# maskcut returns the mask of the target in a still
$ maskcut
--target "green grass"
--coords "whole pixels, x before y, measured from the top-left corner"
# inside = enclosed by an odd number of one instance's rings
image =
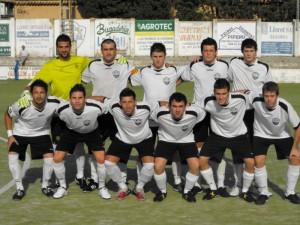
[[[269,152],[267,162],[270,189],[274,196],[270,198],[266,205],[260,206],[247,203],[238,198],[223,198],[219,197],[211,201],[202,201],[203,194],[198,194],[196,204],[190,204],[184,201],[178,193],[172,191],[172,178],[170,168],[167,169],[168,179],[168,197],[163,203],[154,203],[152,199],[156,190],[156,186],[154,181],[146,185],[147,198],[145,202],[139,202],[131,195],[123,201],[101,199],[96,192],[88,193],[82,193],[74,182],[75,170],[75,165],[72,155],[66,159],[67,177],[69,184],[69,195],[59,200],[47,198],[41,194],[41,189],[42,160],[33,161],[23,180],[24,184],[27,189],[27,194],[23,200],[19,202],[12,201],[12,197],[15,187],[11,188],[0,196],[0,223],[4,225],[11,224],[94,224],[116,225],[143,224],[159,224],[163,225],[172,224],[254,224],[297,224],[300,206],[294,205],[282,199],[284,194],[286,177],[287,161],[277,161],[272,147]],[[28,81],[19,81],[9,80],[0,82],[1,97],[0,116],[2,118],[8,105],[16,101]],[[300,105],[299,96],[300,84],[280,84],[281,96],[285,98],[292,103],[296,110],[300,115]],[[6,143],[0,140],[0,189],[12,179],[8,168]],[[232,187],[232,171],[230,154],[226,153],[227,167],[225,185]],[[129,161],[129,173],[130,187],[134,187],[136,177],[135,168],[135,156]],[[185,83],[177,89],[186,94],[191,101],[193,88],[191,83]],[[118,186],[108,180],[108,186],[113,197]],[[1,118],[0,137],[6,138],[6,133],[3,121]],[[142,88],[135,88],[140,100],[142,96]],[[90,171],[87,167],[85,172],[89,176]],[[300,191],[299,183],[296,188],[296,192]],[[88,93],[91,93],[91,87],[88,85]],[[136,156],[135,150],[132,155]]]

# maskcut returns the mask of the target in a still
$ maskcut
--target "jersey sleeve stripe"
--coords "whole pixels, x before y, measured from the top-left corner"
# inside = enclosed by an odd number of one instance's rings
[[[263,62],[259,61],[256,62],[259,64],[260,64],[264,65],[267,69],[267,74],[269,70],[269,65]]]
[[[20,108],[19,113],[20,116],[21,114],[26,108]]]
[[[57,112],[58,112],[59,115],[63,110],[64,110],[68,108],[69,108],[69,104],[68,104],[66,105],[65,105],[59,108]]]
[[[246,98],[242,95],[238,95],[232,94],[231,97],[234,98],[240,98],[244,100],[245,102],[246,100]]]
[[[98,108],[102,111],[102,108],[98,105],[94,103],[86,102],[86,105],[89,106],[90,106]]]
[[[165,115],[170,114],[170,111],[162,111],[157,114],[157,118],[159,118],[161,116]]]
[[[288,106],[284,103],[279,101],[279,105],[282,109],[286,111],[287,114],[288,112]]]
[[[206,104],[210,101],[216,100],[216,97],[214,96],[209,96],[211,97],[206,97],[204,102],[204,106],[206,106]]]
[[[186,114],[195,116],[196,117],[199,115],[194,111],[186,111]]]
[[[300,125],[300,121],[299,123],[295,128],[294,126],[294,130],[298,129]]]
[[[48,97],[47,102],[50,103],[58,103],[59,105],[60,101],[57,99],[49,99]]]
[[[264,99],[261,97],[255,97],[253,100],[252,104],[256,102],[264,102]]]
[[[150,113],[150,107],[146,105],[137,105],[137,109],[145,109],[149,111]]]
[[[117,103],[116,103],[114,104],[113,104],[111,108],[112,108],[112,109],[117,107],[120,108],[122,107]]]

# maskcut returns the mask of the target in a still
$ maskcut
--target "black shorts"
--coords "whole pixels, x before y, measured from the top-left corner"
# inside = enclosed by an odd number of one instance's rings
[[[211,134],[206,141],[203,146],[200,152],[200,156],[210,157],[210,159],[220,163],[224,155],[226,148],[227,148],[231,149],[233,158],[233,163],[239,163],[243,162],[242,159],[247,158],[253,158],[253,156],[251,144],[247,134],[238,136],[236,137],[228,138],[217,135],[215,133],[211,133]]]
[[[206,113],[206,114],[205,118],[194,126],[193,130],[194,138],[195,142],[205,142],[208,137],[208,135],[211,129],[210,128],[210,113]]]
[[[254,136],[253,139],[253,150],[254,156],[263,155],[267,155],[267,152],[270,145],[274,144],[277,156],[277,159],[280,160],[286,159],[289,157],[293,144],[293,138],[291,137],[279,139],[273,139],[265,138]]]
[[[53,117],[52,121],[51,122],[51,134],[53,143],[57,145],[61,138],[63,130],[66,128],[66,123],[63,121],[58,117]]]
[[[180,156],[181,161],[183,161],[189,158],[195,157],[198,158],[198,150],[196,145],[195,142],[187,143],[177,143],[161,141],[158,141],[155,152],[155,157],[159,157],[167,159],[169,161],[173,161],[173,157],[175,152],[178,151]]]
[[[18,146],[16,143],[12,143],[10,147],[9,152],[15,152],[19,154],[19,158],[21,161],[25,161],[25,157],[27,146],[30,145],[31,153],[31,158],[34,159],[42,159],[44,154],[53,153],[54,153],[52,143],[50,136],[51,135],[45,135],[33,137],[27,137],[14,135],[14,137],[18,143]]]
[[[105,141],[108,137],[112,140],[114,139],[117,132],[118,132],[117,127],[114,120],[113,116],[108,112],[107,114],[102,114],[102,115],[98,117],[98,121],[100,132],[102,136],[102,140]]]
[[[129,159],[132,149],[132,148],[136,148],[137,152],[138,150],[139,157],[150,156],[154,157],[154,142],[152,137],[147,139],[146,139],[139,143],[135,144],[129,144],[122,141],[117,138],[115,138],[109,147],[108,151],[107,151],[106,155],[110,155],[118,157],[123,163],[127,163]]]
[[[94,151],[104,151],[103,143],[101,135],[99,129],[97,129],[89,133],[79,133],[74,131],[67,128],[66,127],[63,131],[61,139],[58,144],[56,150],[68,152],[68,153],[73,154],[76,144],[80,142],[84,142],[88,147],[89,152]]]
[[[158,131],[159,127],[150,127],[150,129],[152,133],[152,137],[154,141],[155,144],[156,142],[156,140],[158,135]]]
[[[249,109],[251,110],[246,110],[243,120],[247,128],[248,133],[250,141],[251,142],[252,142],[254,130],[253,131],[254,115],[254,109]]]

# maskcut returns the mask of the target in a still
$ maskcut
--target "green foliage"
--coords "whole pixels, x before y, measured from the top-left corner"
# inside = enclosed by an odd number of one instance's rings
[[[104,0],[77,0],[84,8],[84,17],[89,18],[93,17],[98,18],[125,18],[148,19],[165,19],[178,18],[183,21],[200,21],[216,19],[253,19],[262,18],[263,21],[291,21],[296,18],[296,4],[297,0],[251,0],[247,1],[243,0],[151,0],[145,1],[130,0],[126,1],[118,0],[112,0],[108,1]]]
[[[92,17],[99,18],[125,18],[148,19],[170,19],[170,12],[171,6],[170,1],[151,0],[145,1],[127,0],[129,1],[116,0],[112,0],[108,1],[104,0],[83,0],[79,1],[84,7],[84,16],[88,18]]]

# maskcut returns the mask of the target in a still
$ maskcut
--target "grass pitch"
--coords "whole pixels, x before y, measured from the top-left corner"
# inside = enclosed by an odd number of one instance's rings
[[[287,161],[278,161],[274,153],[274,149],[270,148],[268,156],[267,167],[269,178],[269,187],[273,195],[265,205],[261,206],[247,203],[238,198],[223,198],[219,197],[211,201],[202,201],[203,194],[197,194],[197,202],[193,204],[189,203],[182,199],[180,195],[172,190],[173,178],[169,167],[167,171],[168,179],[168,195],[166,200],[160,203],[154,203],[152,199],[157,189],[154,180],[145,186],[147,198],[145,202],[138,202],[132,194],[123,201],[118,201],[114,199],[106,200],[101,199],[96,191],[89,193],[82,193],[74,181],[76,171],[76,167],[73,156],[69,156],[66,160],[67,178],[69,185],[69,195],[59,200],[45,197],[41,192],[42,160],[31,161],[30,168],[26,173],[23,181],[27,193],[23,200],[18,202],[12,200],[12,195],[15,190],[15,186],[0,195],[0,224],[6,225],[11,224],[52,224],[58,225],[63,224],[88,224],[92,225],[101,224],[109,225],[150,224],[172,225],[179,224],[246,224],[298,224],[300,206],[283,200],[285,189]],[[1,96],[0,117],[3,118],[7,106],[17,100],[21,92],[28,82],[23,80],[18,81],[9,80],[0,82],[0,92]],[[0,139],[0,190],[12,180],[8,165],[6,143]],[[292,103],[299,115],[300,113],[300,105],[299,96],[300,84],[280,84],[281,96]],[[136,176],[135,167],[136,151],[130,161],[128,174],[131,188],[135,186]],[[227,168],[225,184],[230,188],[233,184],[232,177],[231,154],[226,153]],[[178,87],[178,91],[185,93],[191,101],[193,90],[192,83],[185,83]],[[108,179],[108,187],[113,197],[117,189],[116,185]],[[0,122],[0,137],[5,138],[7,137],[2,118]],[[142,97],[142,88],[134,88],[140,100]],[[88,158],[86,164],[86,177],[90,176]],[[296,192],[300,192],[300,183],[296,187]],[[88,86],[88,93],[91,93],[91,86]]]

